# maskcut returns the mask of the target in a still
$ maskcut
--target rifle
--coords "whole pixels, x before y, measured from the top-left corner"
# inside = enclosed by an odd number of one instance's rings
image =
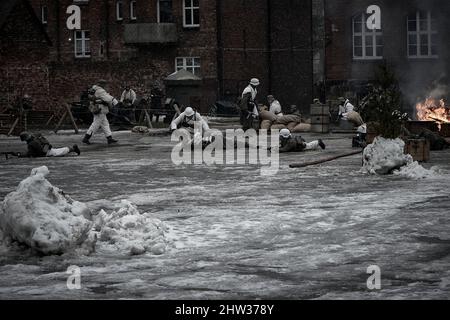
[[[10,152],[0,152],[0,154],[5,155],[5,159],[7,160],[10,158],[7,156],[11,155],[15,157],[19,157],[20,155],[20,153],[18,152],[14,152],[8,151]]]

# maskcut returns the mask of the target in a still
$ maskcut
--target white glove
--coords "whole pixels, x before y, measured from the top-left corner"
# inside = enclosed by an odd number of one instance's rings
[[[202,142],[202,136],[200,132],[196,132],[194,135],[194,136],[193,140],[194,144],[201,144]]]

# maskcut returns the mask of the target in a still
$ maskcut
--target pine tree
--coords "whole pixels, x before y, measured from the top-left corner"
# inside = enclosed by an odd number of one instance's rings
[[[394,72],[389,68],[387,64],[382,64],[376,72],[374,84],[370,86],[368,95],[365,97],[361,106],[361,112],[363,119],[365,119],[367,123],[371,123],[373,128],[377,133],[386,138],[397,138],[401,132],[401,126],[407,118],[407,114],[402,112],[402,96],[397,79]]]

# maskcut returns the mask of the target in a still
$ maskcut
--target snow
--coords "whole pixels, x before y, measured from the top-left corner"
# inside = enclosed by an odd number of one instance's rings
[[[430,178],[436,176],[436,174],[435,170],[431,169],[426,169],[422,166],[416,161],[409,163],[398,170],[394,170],[393,174],[411,179],[421,179]]]
[[[49,169],[45,166],[31,170],[31,175],[22,181],[14,192],[9,193],[1,204],[0,211],[0,228],[6,237],[26,245],[43,254],[60,254],[81,244],[87,237],[92,224],[90,220],[91,212],[83,203],[73,200],[61,190],[51,184],[45,177],[49,174]]]
[[[421,179],[434,177],[437,173],[436,168],[428,169],[425,168],[416,161],[413,161],[412,155],[404,154],[404,148],[405,144],[403,140],[399,139],[387,139],[380,137],[376,137],[373,143],[368,145],[364,150],[363,155],[363,165],[362,172],[373,174],[385,174],[392,173],[395,175],[411,179]]]
[[[100,211],[95,220],[95,229],[99,231],[99,241],[97,244],[100,248],[113,250],[122,254],[137,255],[148,253],[159,255],[165,252],[168,241],[164,234],[169,230],[165,224],[148,213],[140,213],[136,206],[128,200],[122,200],[118,209],[109,214],[102,210]]]
[[[386,174],[391,173],[394,169],[398,169],[403,166],[411,162],[412,162],[412,156],[404,154],[404,148],[405,144],[403,140],[399,139],[387,139],[380,137],[376,137],[373,142],[366,147],[363,152],[363,167],[361,171],[372,174]]]

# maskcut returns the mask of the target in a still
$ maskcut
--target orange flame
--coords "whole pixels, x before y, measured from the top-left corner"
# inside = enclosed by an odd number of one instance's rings
[[[450,108],[446,107],[445,103],[443,99],[439,100],[429,97],[423,102],[416,104],[417,115],[417,119],[423,121],[433,121],[437,122],[440,130],[442,123],[450,123]]]

